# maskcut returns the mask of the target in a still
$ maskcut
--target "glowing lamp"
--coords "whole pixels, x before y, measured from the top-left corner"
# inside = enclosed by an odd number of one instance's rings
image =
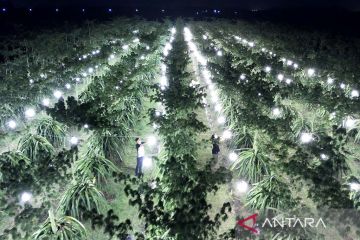
[[[25,110],[25,117],[27,118],[31,118],[35,116],[36,115],[36,111],[32,108],[29,108]]]
[[[74,137],[71,137],[70,141],[71,145],[77,145],[79,143],[79,139],[77,137],[73,136]]]
[[[236,161],[238,157],[238,156],[235,152],[231,152],[229,155],[229,160],[232,162]]]
[[[42,105],[47,107],[48,106],[50,105],[50,101],[49,98],[44,98],[42,101]]]
[[[61,91],[57,90],[56,89],[53,93],[53,96],[58,99],[62,97],[63,93]]]
[[[7,126],[11,129],[15,129],[17,127],[17,123],[13,120],[11,120],[7,122]]]
[[[309,143],[313,141],[313,135],[310,133],[301,133],[300,138],[300,140],[301,142],[307,144],[305,143]]]

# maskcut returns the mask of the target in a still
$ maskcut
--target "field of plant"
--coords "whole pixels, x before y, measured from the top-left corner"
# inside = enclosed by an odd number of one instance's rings
[[[114,239],[166,239],[171,240],[224,239],[358,239],[360,235],[358,210],[360,206],[360,128],[359,71],[359,40],[325,33],[314,33],[271,24],[221,20],[202,21],[182,20],[157,22],[138,19],[121,18],[101,23],[87,22],[83,25],[50,31],[28,32],[1,38],[0,95],[0,239],[81,239],[97,240]],[[295,216],[325,218],[326,228],[305,228],[299,225],[270,227],[262,226],[260,222],[266,219]],[[135,140],[138,136],[146,143],[142,175],[135,177],[136,155]],[[258,219],[253,231],[240,227],[236,221],[256,213]],[[216,139],[221,149],[218,157],[213,157],[211,147]],[[211,141],[212,134],[220,137]]]

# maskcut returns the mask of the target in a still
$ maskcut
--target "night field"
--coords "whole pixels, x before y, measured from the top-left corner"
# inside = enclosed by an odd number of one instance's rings
[[[230,0],[215,5],[209,1],[191,2],[123,3],[92,1],[82,4],[64,0],[53,3],[42,1],[12,1],[2,0],[0,4],[0,127],[0,240],[7,240],[240,240],[360,240],[360,32],[360,4],[355,1],[344,1],[340,4],[315,1],[292,5],[279,0],[236,3]]]

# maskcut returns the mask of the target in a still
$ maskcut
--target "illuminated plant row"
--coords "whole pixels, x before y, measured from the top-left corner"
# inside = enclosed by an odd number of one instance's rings
[[[341,186],[345,179],[341,179],[341,173],[347,170],[347,156],[343,150],[346,146],[346,130],[341,125],[339,129],[332,129],[331,123],[325,117],[325,122],[309,125],[298,112],[299,109],[283,104],[297,96],[283,94],[281,90],[270,85],[265,72],[260,74],[252,72],[253,66],[237,64],[237,55],[219,48],[215,52],[206,38],[198,30],[197,41],[201,42],[202,49],[207,55],[209,61],[207,65],[211,70],[211,76],[221,90],[221,96],[229,117],[229,122],[236,134],[236,138],[238,142],[239,154],[232,153],[229,157],[234,162],[233,167],[235,171],[250,182],[255,183],[247,195],[247,204],[254,209],[260,210],[272,207],[288,210],[295,206],[297,196],[290,192],[289,179],[295,179],[312,180],[314,185],[310,184],[309,195],[319,207],[326,203],[334,207],[352,207],[353,203],[349,200],[349,190],[344,190]],[[269,193],[269,187],[265,187],[269,184],[276,187]],[[323,181],[318,182],[318,176],[322,176]],[[249,72],[247,76],[242,75],[243,71]],[[354,182],[349,185],[354,190]],[[258,99],[250,102],[249,99]],[[316,115],[321,117],[321,112]],[[321,198],[326,195],[326,199]]]
[[[78,224],[69,217],[62,217],[65,213],[80,217],[82,211],[91,210],[94,206],[100,209],[104,207],[103,197],[92,178],[99,180],[109,175],[113,171],[118,171],[114,162],[116,157],[109,159],[107,154],[114,155],[114,146],[116,151],[120,151],[124,146],[116,146],[110,145],[118,139],[122,141],[129,138],[122,135],[117,136],[113,129],[129,134],[132,122],[139,114],[141,99],[149,85],[145,82],[151,80],[154,75],[154,68],[158,63],[158,57],[159,53],[157,49],[162,36],[161,28],[147,28],[145,35],[157,36],[151,40],[146,40],[149,45],[142,43],[121,57],[121,61],[114,62],[116,65],[108,65],[109,72],[101,77],[97,77],[80,96],[78,100],[70,96],[67,100],[67,106],[63,105],[64,101],[62,97],[52,108],[47,108],[47,112],[60,122],[49,119],[52,130],[55,123],[58,129],[65,129],[68,125],[74,134],[74,125],[85,129],[93,129],[94,131],[83,148],[79,148],[83,141],[75,134],[69,139],[71,146],[70,150],[62,150],[55,147],[55,143],[60,141],[59,138],[47,138],[60,135],[49,135],[49,128],[41,127],[41,131],[36,134],[30,134],[31,138],[22,144],[24,159],[31,158],[28,165],[24,165],[26,175],[17,174],[19,181],[18,192],[29,189],[21,194],[21,203],[29,209],[18,213],[19,219],[8,233],[14,237],[18,236],[20,228],[28,234],[33,232],[34,224],[29,224],[28,217],[23,222],[19,216],[26,214],[32,217],[38,221],[42,221],[43,212],[54,207],[53,202],[59,195],[56,189],[56,184],[61,178],[60,187],[68,186],[55,214],[56,221]],[[46,228],[54,225],[49,222],[44,225],[45,234],[54,235],[62,234],[61,232],[47,231]],[[91,123],[84,122],[77,114],[84,114],[85,119],[92,119]],[[104,102],[109,109],[99,111],[98,107],[104,105],[99,102]],[[58,178],[53,178],[54,173],[48,168],[48,164],[56,171]],[[20,171],[19,165],[12,165],[14,171]],[[29,206],[39,203],[43,204],[41,208]],[[10,189],[14,184],[7,184],[10,192],[16,189]],[[29,184],[24,187],[24,180],[25,176]],[[128,65],[132,65],[133,72],[128,71]],[[15,163],[13,158],[8,158],[11,164]],[[40,136],[44,129],[47,129],[44,136]],[[11,204],[17,204],[13,196]],[[123,106],[134,109],[123,110]],[[100,143],[107,138],[111,141]],[[73,183],[71,173],[75,173]],[[54,154],[58,155],[58,159],[53,158]],[[74,236],[78,236],[79,232],[74,232]],[[48,221],[53,221],[50,214]],[[135,91],[128,91],[134,87]],[[64,138],[64,131],[60,134]],[[119,77],[125,80],[120,82]],[[43,236],[37,232],[38,237]],[[41,179],[47,179],[46,183]],[[74,229],[80,230],[79,226]]]

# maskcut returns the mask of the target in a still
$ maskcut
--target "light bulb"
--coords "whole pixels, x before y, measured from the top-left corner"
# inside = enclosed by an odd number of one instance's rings
[[[282,74],[278,74],[277,77],[278,80],[281,81],[284,79],[284,75]]]
[[[291,84],[292,83],[292,79],[287,78],[285,82],[288,84]]]
[[[28,192],[23,192],[21,195],[20,199],[21,203],[25,203],[30,201],[32,198],[32,194]]]
[[[217,121],[218,121],[219,124],[224,124],[226,122],[226,118],[224,116],[220,116]]]
[[[175,27],[172,27],[171,29],[171,33],[174,34],[176,33],[176,31]]]
[[[290,60],[286,60],[288,61],[286,62],[288,66],[292,65],[294,63]]]
[[[240,77],[241,80],[243,80],[247,77],[243,74],[241,74]]]
[[[351,97],[354,98],[358,98],[359,96],[359,91],[357,90],[352,90],[351,93]]]
[[[329,77],[327,80],[328,85],[329,84],[333,84],[334,80],[334,79]]]
[[[232,132],[229,130],[225,130],[222,135],[222,138],[226,140],[231,138],[232,136]]]
[[[56,89],[53,93],[53,96],[58,99],[62,97],[63,93],[61,91],[57,90]]]
[[[249,187],[248,183],[244,181],[239,181],[235,183],[235,186],[237,193],[246,193],[248,191],[248,187]]]
[[[44,98],[42,101],[42,105],[48,107],[50,105],[50,101],[49,98]]]
[[[238,156],[235,152],[231,152],[229,155],[229,160],[232,162],[236,161],[238,157]]]
[[[71,86],[68,82],[65,86],[66,89],[71,89]]]
[[[280,116],[281,114],[281,110],[280,109],[276,107],[277,108],[273,108],[272,112],[274,116]]]
[[[159,111],[155,111],[155,115],[158,116],[162,115],[161,114]]]
[[[315,70],[311,68],[307,70],[308,77],[309,75],[310,77],[314,75],[315,74]]]
[[[205,35],[203,35],[203,39],[206,40],[207,38],[207,36]]]
[[[34,117],[36,113],[34,109],[32,108],[28,108],[27,110],[26,108],[25,114],[26,118],[30,118]]]
[[[70,141],[71,145],[77,145],[79,143],[79,139],[77,137],[73,136],[74,137],[71,137]]]
[[[341,83],[340,86],[341,89],[345,89],[346,85],[343,83]]]
[[[343,124],[346,129],[350,129],[354,128],[357,122],[357,120],[350,117],[348,117],[344,120],[344,124]]]
[[[297,69],[298,68],[298,64],[294,63],[293,65],[294,69]]]
[[[250,47],[254,47],[255,44],[253,42],[249,42],[248,44]]]
[[[329,157],[325,154],[323,153],[321,153],[320,156],[321,159],[324,160],[328,160]]]
[[[301,133],[300,140],[302,143],[311,143],[309,142],[313,141],[313,135],[310,133]]]
[[[88,124],[84,124],[84,128],[87,129],[89,128],[89,125]]]
[[[95,70],[91,67],[87,69],[89,70],[88,71],[89,73],[93,73],[94,71]]]
[[[17,123],[13,120],[11,120],[7,122],[7,126],[11,129],[15,129],[17,127]]]
[[[217,56],[222,56],[222,51],[218,50],[220,51],[217,51]]]
[[[270,66],[266,66],[265,68],[265,72],[269,73],[271,71],[271,67]]]

